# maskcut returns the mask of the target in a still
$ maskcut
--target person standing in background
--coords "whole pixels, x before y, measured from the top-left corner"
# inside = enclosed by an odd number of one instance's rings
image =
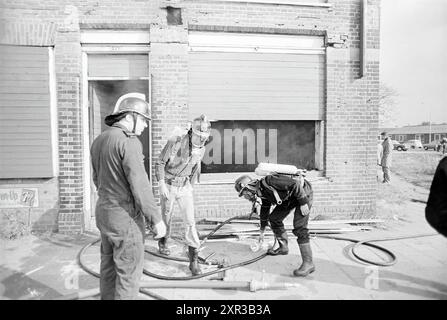
[[[388,132],[382,132],[381,135],[382,140],[383,138],[382,147],[382,156],[380,165],[382,166],[383,176],[383,183],[390,183],[390,170],[392,162],[392,151],[394,148],[394,146],[392,142],[387,133]]]

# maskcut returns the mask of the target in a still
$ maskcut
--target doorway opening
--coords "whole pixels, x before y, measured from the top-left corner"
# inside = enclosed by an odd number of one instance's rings
[[[104,118],[113,112],[116,102],[122,95],[133,92],[143,94],[149,98],[149,82],[146,80],[88,80],[88,87],[89,115],[89,145],[90,147],[95,138],[109,127],[104,122]],[[151,171],[150,156],[150,143],[151,123],[138,137],[143,145],[144,163],[146,171],[149,176]],[[97,198],[97,193],[93,183],[91,180],[90,204],[91,202],[91,216],[93,220]]]

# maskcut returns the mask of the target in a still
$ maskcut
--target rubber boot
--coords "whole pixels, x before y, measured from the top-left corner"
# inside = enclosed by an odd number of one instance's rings
[[[299,248],[301,253],[302,261],[302,262],[301,266],[297,269],[293,271],[293,275],[297,277],[304,277],[315,271],[315,267],[312,260],[312,252],[311,248],[310,243],[306,243],[302,244],[299,244]]]
[[[201,270],[198,261],[198,249],[190,246],[188,247],[189,251],[189,259],[190,261],[189,268],[192,274],[193,275],[197,275],[201,274]]]
[[[159,252],[161,254],[169,256],[170,255],[170,251],[167,244],[167,238],[165,237],[161,238],[160,238],[158,242]]]
[[[268,249],[267,254],[268,255],[276,256],[277,255],[287,255],[289,251],[288,246],[288,241],[287,234],[288,233],[284,232],[282,234],[276,237],[277,240],[279,245],[278,248],[274,249],[272,248]]]

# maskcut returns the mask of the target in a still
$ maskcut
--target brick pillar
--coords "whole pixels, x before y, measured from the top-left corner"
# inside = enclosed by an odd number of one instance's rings
[[[83,214],[84,210],[83,187],[82,134],[82,125],[80,97],[81,53],[78,11],[76,7],[67,5],[62,13],[64,18],[57,31],[55,46],[55,64],[57,92],[59,151],[59,189],[60,211],[58,219],[58,230],[62,233],[78,233],[84,230]]]
[[[187,29],[182,26],[163,26],[153,25],[151,28],[151,49],[149,58],[152,78],[152,101],[153,119],[152,123],[153,139],[153,146],[152,151],[154,164],[168,138],[175,127],[185,127],[189,117],[188,107],[187,103],[188,99],[188,52]],[[172,226],[175,233],[178,233],[182,231],[181,217],[178,213],[178,209],[175,205],[174,214],[174,220]],[[158,184],[154,183],[154,193],[158,199]],[[164,19],[161,23],[167,23]],[[155,181],[155,171],[153,175]]]
[[[172,133],[173,128],[177,126],[181,127],[185,126],[189,116],[187,104],[188,98],[188,55],[187,30],[182,27],[169,27],[159,28],[156,26],[151,27],[151,49],[149,57],[152,83],[153,137],[153,159],[157,158],[168,138]]]

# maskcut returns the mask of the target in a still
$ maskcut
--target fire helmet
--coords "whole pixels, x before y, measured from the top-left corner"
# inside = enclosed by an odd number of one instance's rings
[[[249,188],[249,184],[255,180],[256,179],[254,179],[248,175],[241,175],[235,182],[235,189],[238,193],[240,198],[242,196],[242,192],[247,189],[248,186]]]
[[[145,100],[145,95],[140,93],[129,93],[122,96],[117,100],[113,113],[105,117],[105,125],[111,126],[117,121],[121,119],[124,114],[128,112],[141,115],[143,117],[147,120],[151,120],[149,104]]]
[[[206,116],[202,114],[202,115],[194,119],[191,125],[192,132],[202,138],[208,138],[210,134],[211,128],[211,124],[207,117]]]

